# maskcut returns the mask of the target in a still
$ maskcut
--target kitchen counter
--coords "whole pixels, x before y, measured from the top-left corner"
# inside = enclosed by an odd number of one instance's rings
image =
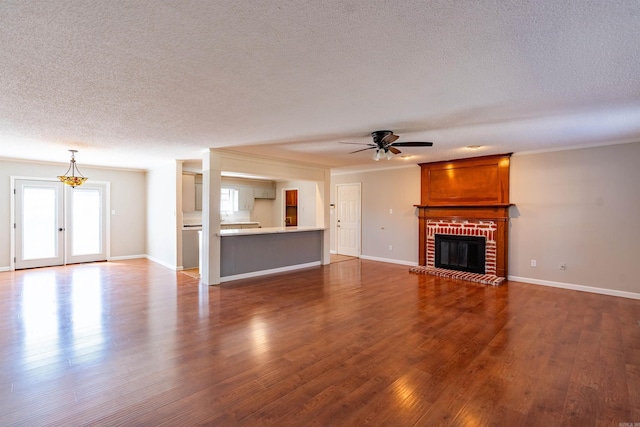
[[[220,227],[222,230],[237,229],[257,228],[261,227],[259,222],[252,222],[246,221],[248,222],[221,222]]]
[[[235,229],[239,229],[260,228],[260,222],[221,222],[220,226],[222,230]],[[182,230],[190,230],[197,231],[202,230],[202,224],[193,225],[195,224],[186,224],[182,226]]]
[[[221,281],[226,281],[301,268],[321,265],[322,258],[323,238],[326,229],[321,227],[267,227],[242,229],[222,230],[217,234],[220,238],[220,273]]]
[[[321,227],[301,226],[296,227],[274,227],[254,228],[234,229],[230,229],[220,230],[220,233],[216,235],[223,237],[228,236],[253,235],[264,234],[289,233],[301,232],[316,231],[320,231],[326,229]]]

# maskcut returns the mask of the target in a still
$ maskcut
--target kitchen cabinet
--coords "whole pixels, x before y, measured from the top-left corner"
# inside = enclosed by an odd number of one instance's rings
[[[285,226],[298,226],[298,190],[285,190]]]
[[[254,207],[254,203],[255,201],[254,197],[253,188],[249,187],[238,187],[238,211],[252,211]]]
[[[195,177],[195,210],[197,211],[201,211],[202,209],[202,191],[203,187],[202,176],[201,174],[197,174]]]
[[[196,209],[196,205],[195,176],[191,174],[182,174],[182,212],[194,212]]]
[[[276,190],[275,188],[265,187],[254,187],[253,190],[254,194],[254,198],[259,199],[275,199],[276,197]]]
[[[286,191],[285,192],[286,202],[286,206],[297,206],[298,193],[297,190],[288,190]]]
[[[182,230],[182,250],[183,268],[187,269],[190,268],[195,268],[199,266],[199,232],[196,230]]]

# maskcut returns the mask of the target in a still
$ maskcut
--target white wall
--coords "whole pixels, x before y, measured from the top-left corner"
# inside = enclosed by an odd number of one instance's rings
[[[366,258],[416,265],[418,261],[418,220],[417,211],[414,205],[420,203],[420,168],[416,165],[404,167],[346,174],[332,175],[331,182],[331,204],[337,204],[336,185],[341,184],[361,183],[362,218],[361,241],[361,257]],[[336,252],[336,213],[334,209],[334,214],[330,215],[331,237],[331,251]],[[389,250],[389,244],[393,249]]]
[[[640,143],[618,145],[527,155],[515,155],[511,160],[510,199],[516,206],[512,210],[509,258],[509,278],[557,285],[572,285],[607,289],[640,294],[640,263],[637,258],[640,253]],[[537,260],[537,268],[531,268],[531,259]],[[564,261],[567,267],[564,271],[558,267]]]
[[[82,173],[91,180],[110,182],[110,209],[116,213],[111,215],[110,254],[111,258],[126,258],[143,257],[145,253],[145,237],[146,233],[145,220],[145,183],[146,179],[144,171],[137,171],[86,167],[79,163]],[[0,159],[0,270],[10,269],[10,241],[11,226],[10,197],[10,177],[54,178],[66,171],[68,164],[56,164]]]
[[[154,261],[173,269],[180,267],[181,255],[181,246],[178,241],[178,231],[181,231],[181,207],[182,169],[180,165],[173,163],[148,171],[147,175],[147,237],[146,241],[148,257]]]

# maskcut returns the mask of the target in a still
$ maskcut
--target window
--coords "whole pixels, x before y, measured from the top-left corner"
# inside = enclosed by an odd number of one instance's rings
[[[221,188],[220,211],[229,213],[230,212],[238,212],[238,190],[233,188],[226,188]]]

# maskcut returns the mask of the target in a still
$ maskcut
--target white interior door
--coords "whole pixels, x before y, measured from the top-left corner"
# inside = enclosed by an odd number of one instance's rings
[[[15,268],[19,269],[58,265],[62,265],[64,261],[64,233],[63,184],[59,182],[17,179],[15,183],[15,248]]]
[[[56,181],[20,179],[15,179],[15,269],[61,265],[65,264],[107,260],[106,226],[107,214],[107,183],[88,183],[80,187],[73,188]]]
[[[341,184],[337,185],[337,202],[338,206],[337,227],[337,253],[343,255],[356,256],[360,256],[361,224],[361,192],[360,183],[356,184]]]

